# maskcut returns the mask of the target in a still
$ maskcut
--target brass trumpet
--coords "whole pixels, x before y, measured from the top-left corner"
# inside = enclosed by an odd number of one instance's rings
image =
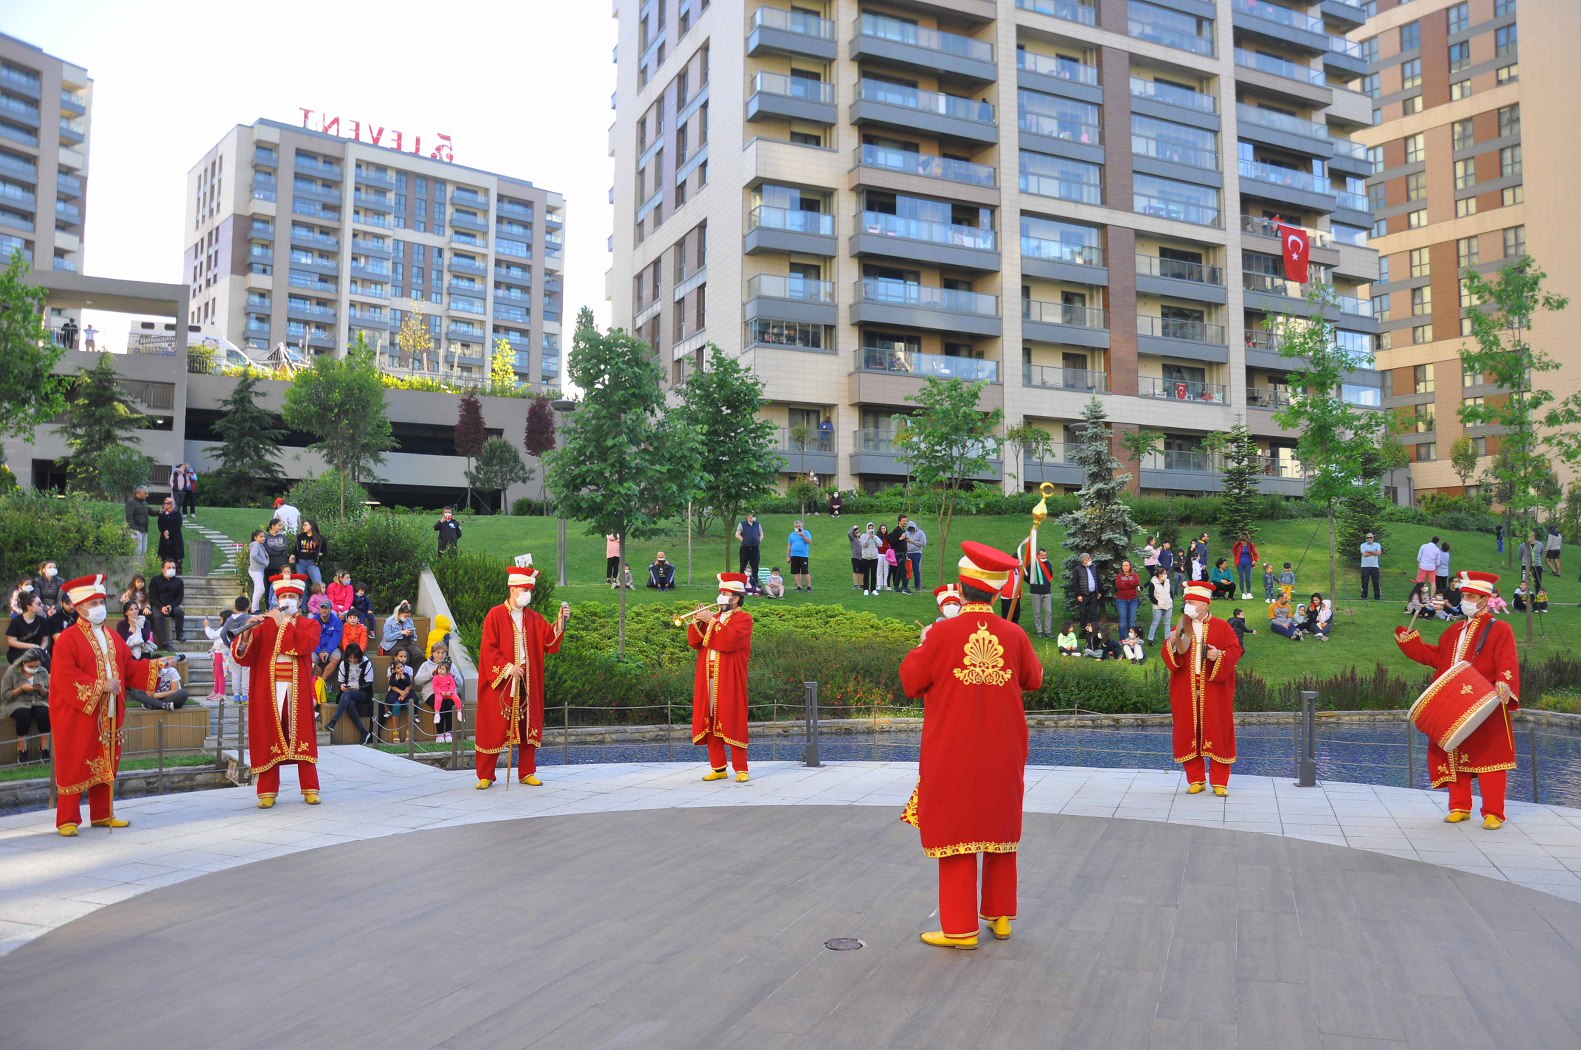
[[[716,605],[709,603],[700,606],[692,611],[674,616],[672,619],[673,626],[678,627],[689,624],[691,620],[698,616],[701,612],[714,609]]]

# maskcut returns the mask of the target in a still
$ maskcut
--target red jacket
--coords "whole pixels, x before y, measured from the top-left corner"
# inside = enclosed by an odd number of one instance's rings
[[[1259,560],[1259,552],[1254,542],[1237,540],[1232,546],[1230,562],[1232,570],[1239,566],[1241,552],[1245,549],[1250,549],[1251,565],[1255,566]]]
[[[1138,600],[1141,578],[1135,571],[1128,573],[1121,572],[1116,577],[1116,598],[1123,601],[1128,600]]]
[[[749,742],[749,667],[753,630],[753,618],[745,609],[736,608],[718,616],[706,626],[693,622],[688,630],[688,643],[698,652],[694,682],[693,743],[700,744],[710,735],[718,736],[733,747],[746,748]]]
[[[1520,670],[1515,633],[1510,623],[1484,612],[1473,619],[1450,624],[1435,644],[1424,641],[1419,632],[1397,626],[1394,636],[1404,655],[1441,675],[1461,659],[1467,661],[1490,682],[1507,684],[1514,695],[1462,742],[1454,753],[1447,753],[1430,739],[1428,749],[1430,778],[1435,788],[1463,774],[1493,772],[1517,767],[1511,714],[1519,708]]]
[[[1169,689],[1173,721],[1174,760],[1181,763],[1199,757],[1225,764],[1233,764],[1237,756],[1234,705],[1237,664],[1244,652],[1237,636],[1226,620],[1212,615],[1205,622],[1202,639],[1197,639],[1192,621],[1184,620],[1181,629],[1192,633],[1192,644],[1185,656],[1175,653],[1172,634],[1161,646],[1161,656],[1170,673]],[[1208,646],[1220,650],[1219,660],[1211,662],[1205,658]]]

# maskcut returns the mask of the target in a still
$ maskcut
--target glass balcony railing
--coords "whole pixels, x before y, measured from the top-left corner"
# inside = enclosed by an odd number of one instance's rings
[[[1132,148],[1135,155],[1212,171],[1219,170],[1219,160],[1217,151],[1145,136],[1132,134]]]
[[[1223,346],[1228,344],[1224,326],[1185,319],[1155,317],[1149,315],[1138,315],[1138,334],[1142,335]]]
[[[1221,228],[1220,207],[1213,205],[1168,199],[1137,193],[1133,193],[1133,209],[1136,213],[1215,228]]]
[[[1279,239],[1280,234],[1273,220],[1261,217],[1241,215],[1241,230],[1243,234]],[[1328,247],[1331,242],[1330,234],[1325,231],[1318,231],[1302,227],[1308,235],[1312,247]]]
[[[834,85],[825,82],[764,71],[756,74],[753,80],[753,92],[829,104],[834,103]]]
[[[1286,27],[1319,34],[1325,34],[1324,24],[1321,19],[1261,0],[1232,0],[1232,7],[1234,11],[1254,16]]]
[[[1247,387],[1247,407],[1274,410],[1285,407],[1290,404],[1292,400],[1288,389],[1280,387]]]
[[[1130,80],[1130,90],[1133,97],[1147,99],[1203,113],[1215,113],[1217,109],[1217,98],[1212,95],[1187,89],[1174,85],[1132,76]]]
[[[1332,192],[1328,178],[1291,168],[1241,159],[1239,167],[1241,178],[1291,189],[1324,194]]]
[[[901,453],[903,448],[896,444],[896,434],[893,430],[867,429],[854,432],[854,446],[859,453],[890,455]]]
[[[955,159],[936,157],[910,151],[869,144],[858,147],[855,153],[856,165],[986,187],[994,187],[996,180],[995,169],[991,166]]]
[[[1163,25],[1130,17],[1128,21],[1128,32],[1131,37],[1152,42],[1206,56],[1212,56],[1215,52],[1214,42],[1211,36],[1204,36],[1178,31]],[[1209,33],[1212,29],[1211,21],[1206,23]]]
[[[805,440],[799,443],[792,434],[793,427],[778,427],[777,432],[776,449],[794,453],[802,452],[811,453],[831,453],[835,451],[835,437],[832,431],[822,432],[815,427],[809,427]]]
[[[1243,103],[1237,103],[1237,118],[1239,122],[1288,133],[1326,140],[1330,137],[1325,124],[1297,117],[1287,114]]]
[[[1084,25],[1093,26],[1097,25],[1097,10],[1094,0],[1016,0],[1017,8],[1047,15]]]
[[[1107,310],[1071,304],[1048,302],[1023,298],[1021,302],[1023,320],[1037,323],[1054,324],[1097,330],[1107,330],[1109,326]]]
[[[1222,267],[1200,263],[1159,257],[1138,253],[1136,257],[1138,274],[1207,285],[1222,286],[1226,283]]]
[[[1351,41],[1343,37],[1330,34],[1327,38],[1328,47],[1330,51],[1358,60],[1365,60],[1365,53],[1359,42]]]
[[[835,232],[835,216],[823,213],[767,206],[760,206],[752,209],[749,215],[748,229],[764,228],[826,236],[833,236]]]
[[[989,251],[997,250],[996,232],[992,229],[906,218],[894,214],[865,211],[858,214],[857,221],[867,233]]]
[[[1105,372],[1030,364],[1023,364],[1023,385],[1039,388],[1097,393],[1107,392],[1107,376]]]
[[[1242,48],[1236,48],[1234,55],[1235,65],[1310,84],[1321,85],[1326,81],[1323,69],[1307,67],[1275,56],[1265,55]]]
[[[880,103],[991,125],[995,123],[994,106],[988,102],[936,92],[924,91],[906,86],[864,78],[857,83],[856,96],[858,100]]]
[[[762,27],[771,28],[819,39],[833,39],[835,34],[835,22],[804,11],[788,11],[778,8],[762,7],[755,12],[751,24],[752,28]]]
[[[1368,151],[1364,144],[1348,139],[1335,138],[1331,140],[1334,155],[1353,158],[1358,161],[1366,161]]]
[[[1073,142],[1096,145],[1102,145],[1102,131],[1100,125],[1023,110],[1018,113],[1018,123],[1022,131]]]
[[[1096,66],[1085,65],[1064,57],[1047,55],[1026,50],[1017,50],[1017,67],[1026,71],[1049,77],[1087,85],[1098,85],[1099,71]]]
[[[1347,191],[1335,191],[1336,202],[1338,207],[1363,212],[1369,211],[1370,203],[1366,195]]]
[[[1303,285],[1272,274],[1245,272],[1243,276],[1243,289],[1247,291],[1288,297],[1294,299],[1303,299],[1305,294]]]
[[[918,375],[977,381],[999,382],[998,361],[917,352],[901,346],[872,345],[863,347],[856,352],[857,367],[860,371]]]
[[[1208,473],[1220,471],[1221,461],[1211,453],[1203,450],[1166,449],[1149,453],[1141,463],[1142,469],[1172,472]],[[1175,398],[1173,393],[1160,393],[1151,396]],[[1194,400],[1188,397],[1175,400]]]
[[[1170,399],[1185,402],[1225,404],[1228,390],[1221,384],[1144,376],[1139,378],[1139,396]]]
[[[996,296],[971,291],[930,287],[915,283],[877,278],[863,278],[855,283],[855,297],[859,301],[993,317],[998,316],[998,300]]]
[[[1021,236],[1021,250],[1023,257],[1079,265],[1104,266],[1104,255],[1101,246],[1076,244],[1025,235]]]
[[[901,19],[865,12],[857,18],[856,27],[858,35],[900,43],[960,58],[990,63],[994,62],[994,50],[991,44],[955,34],[931,29]]]
[[[1363,299],[1358,297],[1343,295],[1338,295],[1340,309],[1342,313],[1365,317],[1375,317],[1373,302],[1369,299]]]
[[[26,145],[39,146],[39,137],[35,132],[7,123],[0,122],[0,137]]]
[[[1022,192],[1085,204],[1099,205],[1103,204],[1102,185],[1042,175],[1024,174],[1020,178],[1020,188]]]
[[[747,286],[748,298],[764,297],[830,305],[836,304],[834,282],[811,279],[792,275],[761,274],[750,279]]]

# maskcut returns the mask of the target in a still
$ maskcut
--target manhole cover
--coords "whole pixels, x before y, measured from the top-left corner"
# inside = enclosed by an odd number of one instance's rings
[[[855,938],[840,937],[825,941],[825,947],[830,950],[837,951],[844,951],[857,950],[865,947],[865,942]]]

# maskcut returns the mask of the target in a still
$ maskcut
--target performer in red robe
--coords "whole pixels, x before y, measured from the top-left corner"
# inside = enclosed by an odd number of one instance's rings
[[[315,680],[311,662],[321,634],[318,618],[302,615],[300,605],[309,577],[287,573],[270,578],[278,607],[252,619],[231,644],[234,661],[248,672],[249,759],[255,780],[259,809],[273,808],[279,793],[282,765],[295,764],[305,803],[320,805]]]
[[[1201,580],[1185,587],[1182,625],[1166,639],[1161,655],[1169,671],[1175,761],[1183,764],[1189,794],[1201,793],[1210,779],[1216,796],[1227,796],[1231,767],[1237,758],[1234,717],[1235,669],[1244,651],[1228,621],[1211,615],[1212,587]]]
[[[1013,556],[968,540],[960,564],[961,613],[923,628],[921,644],[906,657],[899,671],[905,696],[924,699],[926,708],[920,755],[919,783],[901,818],[918,828],[925,855],[938,859],[941,929],[920,935],[930,945],[967,949],[977,947],[980,920],[989,920],[996,938],[1008,939],[1017,910],[1017,855],[1022,829],[1025,768],[1030,744],[1022,693],[1042,686],[1043,669],[1024,630],[994,613],[992,603],[1019,565]],[[978,894],[978,854],[982,854],[982,892]]]
[[[542,781],[536,774],[536,753],[542,742],[544,719],[544,655],[559,652],[568,616],[564,607],[554,625],[528,606],[532,600],[539,570],[528,565],[508,568],[508,601],[489,610],[484,620],[480,649],[475,758],[478,790],[489,789],[497,776],[498,756],[504,751],[509,776],[510,748],[519,748],[518,775],[520,783],[541,787]]]
[[[122,828],[130,822],[113,814],[113,785],[120,765],[125,708],[125,691],[128,687],[150,691],[157,687],[158,664],[134,659],[123,638],[106,627],[105,576],[95,574],[70,581],[62,587],[80,618],[60,635],[54,647],[50,677],[49,710],[54,737],[54,772],[58,797],[56,823],[61,836],[77,836],[80,823],[80,796],[87,792],[92,826]]]
[[[1461,607],[1468,619],[1450,624],[1436,645],[1425,642],[1417,631],[1396,627],[1396,642],[1408,658],[1434,669],[1435,677],[1465,659],[1496,688],[1502,701],[1501,709],[1482,722],[1451,754],[1430,740],[1428,748],[1429,770],[1433,788],[1448,783],[1450,811],[1445,822],[1456,823],[1469,819],[1472,809],[1472,778],[1480,785],[1485,829],[1496,829],[1504,825],[1508,771],[1517,767],[1511,713],[1519,709],[1520,673],[1516,637],[1511,625],[1488,612],[1488,602],[1499,576],[1483,572],[1461,572]]]
[[[726,744],[738,782],[748,782],[749,709],[748,672],[754,619],[743,607],[747,577],[744,573],[717,573],[719,588],[717,603],[723,611],[702,610],[688,629],[689,646],[698,651],[694,689],[693,743],[706,744],[711,769],[703,778],[706,782],[726,779]]]

